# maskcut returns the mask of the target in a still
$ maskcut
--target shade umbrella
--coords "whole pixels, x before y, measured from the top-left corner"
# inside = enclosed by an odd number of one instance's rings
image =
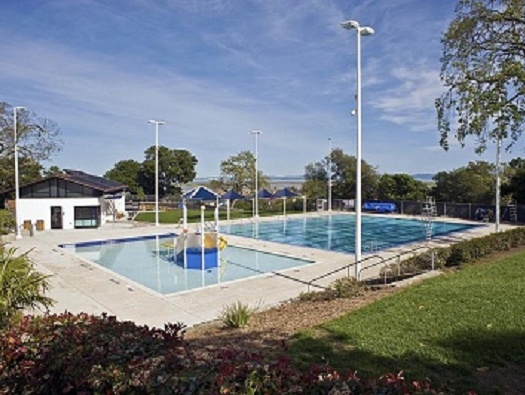
[[[268,190],[264,188],[257,193],[257,197],[260,199],[270,199],[275,198],[275,195],[268,191]]]
[[[218,201],[220,198],[219,194],[203,186],[199,186],[190,190],[182,195],[184,201],[185,200],[212,201],[216,201],[216,206],[218,209]],[[187,229],[187,223],[186,206],[187,205],[183,204],[183,225],[184,229]]]
[[[230,220],[230,204],[232,200],[237,200],[244,199],[245,197],[232,189],[231,189],[225,193],[220,198],[227,201],[227,220]]]
[[[213,201],[218,200],[221,196],[217,193],[203,186],[199,186],[183,194],[183,199],[188,200]]]
[[[287,198],[292,197],[296,197],[300,195],[287,188],[282,188],[284,189],[278,191],[274,194],[274,198],[275,197],[283,198],[283,216],[286,216],[286,204]]]
[[[251,199],[253,199],[253,202],[255,202],[255,199],[271,199],[275,198],[274,194],[273,194],[266,189],[264,188],[260,190],[259,190],[256,196],[252,196]]]

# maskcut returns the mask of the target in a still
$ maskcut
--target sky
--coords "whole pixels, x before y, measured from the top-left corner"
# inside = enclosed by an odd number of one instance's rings
[[[159,128],[159,144],[172,149],[185,149],[197,156],[197,177],[217,177],[220,173],[220,162],[245,150],[255,151],[255,137],[250,130],[262,130],[258,138],[258,168],[268,175],[302,175],[307,164],[323,159],[328,154],[330,145],[352,155],[356,154],[356,119],[350,113],[355,107],[356,77],[356,32],[342,29],[340,23],[350,18],[376,30],[373,36],[362,37],[362,158],[382,173],[433,173],[455,169],[475,160],[496,161],[496,153],[492,146],[482,157],[474,153],[474,140],[462,148],[452,139],[448,153],[440,147],[434,102],[445,90],[439,78],[442,33],[454,17],[455,0],[0,0],[0,101],[24,107],[57,123],[62,133],[63,149],[44,164],[102,175],[123,159],[144,160],[144,151],[155,143],[155,126],[147,122],[152,119],[166,121]],[[503,161],[523,155],[523,148],[518,146],[503,154]]]

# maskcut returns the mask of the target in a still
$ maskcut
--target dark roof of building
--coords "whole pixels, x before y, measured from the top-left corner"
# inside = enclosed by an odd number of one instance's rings
[[[21,188],[37,184],[49,180],[58,178],[77,184],[89,187],[96,190],[109,194],[121,192],[128,188],[128,186],[116,181],[110,180],[106,178],[85,173],[79,170],[64,169],[62,174],[57,174],[41,179],[30,182],[19,186]],[[0,194],[5,194],[14,191],[14,187],[8,190],[0,191]]]
[[[128,186],[119,182],[111,180],[106,178],[85,173],[79,170],[75,170],[65,169],[64,172],[60,177],[68,181],[69,181],[96,189],[106,193],[119,192],[123,190],[128,188]]]

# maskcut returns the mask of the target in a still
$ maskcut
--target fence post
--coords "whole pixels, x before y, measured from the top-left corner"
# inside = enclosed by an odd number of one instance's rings
[[[401,214],[404,214],[403,209],[403,200],[401,200]]]
[[[471,203],[469,203],[469,220],[473,219],[472,218],[471,211]]]
[[[435,269],[435,251],[433,250],[431,250],[431,259],[432,271],[436,270]]]
[[[398,255],[397,258],[397,265],[398,273],[397,273],[399,277],[401,275],[400,270],[401,255]]]
[[[444,217],[448,216],[447,215],[446,208],[446,202],[444,202]]]

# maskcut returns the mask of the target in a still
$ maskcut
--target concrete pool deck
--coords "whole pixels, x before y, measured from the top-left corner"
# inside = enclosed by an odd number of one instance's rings
[[[308,290],[306,283],[316,277],[354,262],[354,255],[245,238],[231,235],[225,235],[231,245],[315,261],[315,263],[274,273],[266,273],[256,277],[219,284],[200,289],[165,295],[161,295],[97,265],[84,260],[61,248],[57,245],[109,239],[164,234],[171,232],[179,233],[181,228],[172,224],[157,227],[129,222],[119,222],[96,229],[72,230],[56,230],[36,232],[33,237],[26,236],[21,239],[9,241],[8,245],[16,247],[19,253],[28,252],[38,271],[50,275],[49,281],[51,286],[48,295],[56,301],[50,312],[57,313],[65,312],[99,314],[104,312],[124,320],[131,320],[138,324],[161,327],[168,322],[182,322],[189,326],[217,319],[223,307],[239,301],[264,308],[284,302]],[[363,253],[363,258],[371,257],[361,265],[367,268],[380,262],[380,258],[372,256],[377,253],[384,259],[392,258],[403,252],[421,246],[446,245],[460,240],[490,234],[494,229],[493,223],[466,231],[433,239],[430,243],[424,242],[410,244],[370,254]],[[376,277],[383,264],[362,272],[363,278]],[[315,284],[327,285],[335,279],[346,274],[346,269],[333,276],[327,277]],[[435,218],[440,221],[463,223],[467,222],[449,218]],[[276,221],[277,217],[259,218],[259,221]],[[499,229],[506,230],[513,226],[502,224]],[[249,222],[251,220],[236,220],[229,223]],[[303,218],[295,215],[289,218]],[[334,215],[343,214],[334,211]]]

